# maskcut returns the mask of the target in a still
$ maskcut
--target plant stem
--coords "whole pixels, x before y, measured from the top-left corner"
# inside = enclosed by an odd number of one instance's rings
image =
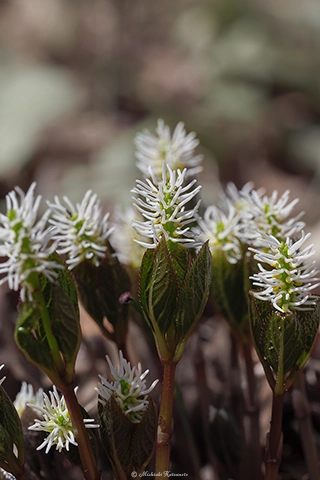
[[[242,351],[245,364],[245,369],[247,381],[246,410],[249,421],[249,426],[247,434],[247,440],[248,450],[247,454],[249,462],[248,463],[252,477],[258,480],[262,478],[261,463],[261,455],[260,432],[259,416],[260,410],[257,400],[256,389],[256,378],[254,373],[254,369],[251,345],[243,345]]]
[[[65,398],[73,427],[76,440],[78,444],[78,449],[82,464],[84,475],[86,480],[100,480],[100,475],[98,471],[96,462],[89,439],[88,433],[84,423],[81,409],[76,397],[72,383],[61,387],[60,388]]]
[[[276,480],[281,459],[282,447],[282,417],[283,411],[284,391],[281,395],[273,394],[272,411],[269,434],[267,435],[267,439],[265,461],[266,471],[265,480]]]
[[[215,479],[219,480],[219,476],[217,460],[214,454],[214,448],[210,440],[209,425],[209,409],[211,404],[205,366],[205,361],[203,353],[202,346],[198,337],[197,347],[194,356],[194,362],[196,377],[196,384],[198,392],[201,414],[204,448],[213,471]]]
[[[170,453],[172,429],[172,417],[174,394],[174,387],[176,363],[169,361],[163,361],[163,374],[162,393],[158,424],[158,429],[156,449],[156,474],[162,474],[170,470]]]
[[[296,378],[292,395],[292,400],[296,418],[298,422],[299,429],[306,463],[309,475],[312,480],[320,480],[319,460],[313,431],[309,405],[306,392],[305,378],[302,372],[299,372]]]

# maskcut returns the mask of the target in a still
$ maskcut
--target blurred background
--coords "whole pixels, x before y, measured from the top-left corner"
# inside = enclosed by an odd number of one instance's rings
[[[299,209],[305,209],[318,198],[320,146],[320,82],[320,6],[317,0],[269,0],[184,0],[153,2],[144,0],[1,0],[0,7],[0,158],[1,197],[16,184],[26,189],[32,180],[38,181],[38,190],[51,199],[54,194],[67,194],[73,199],[79,199],[88,188],[93,188],[108,205],[131,200],[130,191],[137,175],[132,139],[143,128],[155,129],[157,118],[161,118],[173,128],[178,121],[184,121],[187,131],[196,131],[201,143],[200,152],[204,153],[203,194],[205,203],[214,203],[220,182],[234,181],[240,188],[249,179],[268,190],[290,188],[292,195],[300,197]],[[319,220],[318,208],[307,211],[308,221],[313,224]]]
[[[200,176],[204,205],[214,203],[223,186],[231,180],[239,187],[251,179],[257,188],[263,186],[270,194],[275,188],[281,193],[290,188],[292,198],[299,197],[298,210],[303,210],[320,258],[320,54],[320,3],[316,0],[240,0],[0,0],[0,202],[16,184],[25,190],[36,180],[38,192],[48,199],[66,194],[72,200],[80,200],[89,188],[98,194],[109,211],[117,204],[128,204],[131,200],[130,190],[139,174],[135,164],[133,138],[143,127],[154,131],[159,117],[173,128],[180,121],[184,121],[187,132],[195,131],[200,141],[198,152],[204,155],[204,170]],[[7,348],[6,363],[13,373],[5,385],[14,395],[21,380],[33,381],[37,374],[32,368],[26,372],[25,361],[16,351]],[[215,323],[214,331],[205,325],[201,336],[208,339],[218,334],[208,348],[208,358],[215,367],[224,362],[222,349],[229,338],[225,327]],[[180,371],[180,378],[191,404],[196,397],[190,366],[186,358]],[[12,337],[2,323],[0,348],[13,347]],[[84,403],[94,396],[95,375],[83,399]],[[87,356],[81,353],[83,379],[88,372]],[[12,314],[13,308],[6,299],[1,316]],[[223,390],[229,367],[225,365],[219,386]],[[84,322],[84,331],[91,335],[98,334],[91,323],[87,330]],[[290,465],[296,448],[291,442],[288,457]],[[319,383],[313,393],[316,401],[320,400]],[[267,409],[263,423],[268,429],[269,413]],[[104,352],[102,348],[99,360],[105,369]],[[314,358],[314,371],[319,371],[319,362]],[[291,472],[287,478],[303,478]],[[213,380],[212,390],[218,386]]]

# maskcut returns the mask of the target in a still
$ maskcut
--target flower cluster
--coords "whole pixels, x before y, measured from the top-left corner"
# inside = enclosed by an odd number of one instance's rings
[[[199,219],[199,225],[201,229],[200,238],[204,241],[209,240],[209,244],[212,254],[216,251],[223,251],[228,261],[232,264],[237,263],[242,258],[243,250],[241,240],[241,217],[232,204],[229,201],[228,206],[228,212],[226,213],[214,206],[209,206],[205,211],[203,219]]]
[[[309,238],[310,234],[305,235],[303,231],[301,237],[296,243],[288,237],[285,241],[279,241],[273,236],[263,235],[261,245],[265,250],[258,250],[254,248],[248,248],[256,254],[254,256],[258,263],[259,272],[250,277],[253,281],[253,285],[263,289],[254,293],[255,297],[264,300],[271,301],[274,307],[279,311],[283,313],[295,310],[312,310],[316,302],[316,296],[309,293],[320,285],[314,281],[319,280],[316,276],[319,272],[315,268],[315,261],[308,263],[309,258],[315,253],[312,244],[301,250],[301,246]],[[264,268],[261,263],[267,264],[267,268]]]
[[[177,125],[172,135],[168,126],[164,124],[163,120],[159,119],[156,130],[157,136],[155,136],[147,130],[137,135],[135,139],[137,164],[137,166],[145,177],[149,177],[149,166],[151,166],[153,173],[157,178],[161,178],[162,172],[162,165],[163,161],[174,170],[187,168],[187,176],[194,176],[202,170],[201,165],[202,155],[194,155],[194,151],[200,142],[196,138],[195,132],[187,134],[182,121]]]
[[[29,427],[29,430],[47,432],[48,434],[44,441],[37,447],[38,451],[46,446],[45,453],[48,453],[52,446],[56,445],[56,449],[60,452],[65,448],[68,452],[70,444],[77,446],[74,430],[64,396],[60,396],[55,386],[53,386],[53,391],[49,391],[49,395],[43,392],[42,405],[31,402],[27,404],[41,414],[42,419],[34,419],[35,423]],[[92,423],[94,419],[84,419],[84,421],[86,428],[98,428],[98,425]]]
[[[263,189],[255,190],[250,181],[239,191],[232,182],[227,185],[226,192],[221,198],[220,202],[221,208],[211,206],[205,211],[204,218],[198,222],[202,231],[201,236],[202,241],[208,239],[213,252],[220,248],[225,254],[230,263],[236,263],[244,255],[242,245],[251,246],[257,248],[262,248],[263,235],[272,235],[280,241],[286,241],[286,238],[291,238],[303,229],[305,225],[300,219],[303,212],[292,218],[289,218],[298,199],[289,202],[289,189],[279,198],[276,190],[269,196],[265,195]]]
[[[106,240],[109,236],[111,232],[108,221],[109,213],[103,216],[101,206],[96,194],[92,194],[90,189],[85,195],[81,203],[73,204],[65,195],[63,198],[65,205],[61,203],[58,197],[55,197],[55,203],[47,202],[52,214],[52,218],[48,221],[56,227],[54,238],[58,243],[58,247],[57,252],[62,255],[66,255],[66,262],[71,270],[80,263],[85,260],[90,260],[94,265],[98,265],[100,259],[104,257],[106,250]]]
[[[291,214],[294,207],[299,200],[295,199],[289,203],[290,190],[285,191],[282,196],[278,198],[278,192],[274,190],[270,197],[263,195],[261,191],[252,190],[242,196],[247,202],[245,228],[243,235],[247,243],[259,248],[260,242],[259,232],[267,235],[271,235],[281,241],[289,237],[291,238],[305,227],[304,222],[299,221],[304,212],[300,212],[297,216],[287,219]]]
[[[103,376],[99,375],[101,383],[98,384],[99,402],[105,404],[112,396],[120,407],[123,413],[134,423],[139,423],[148,405],[148,395],[154,388],[159,380],[154,381],[149,388],[146,388],[146,383],[145,378],[149,372],[149,369],[142,373],[140,362],[137,367],[131,367],[130,363],[124,359],[121,350],[119,353],[120,359],[120,363],[119,367],[115,367],[107,355],[106,357],[110,370],[110,380],[106,380]]]
[[[198,218],[199,199],[192,208],[187,209],[187,204],[196,197],[200,190],[201,186],[194,187],[196,179],[185,185],[186,168],[182,171],[178,170],[172,170],[169,165],[163,162],[162,167],[162,177],[159,181],[150,166],[149,171],[150,179],[148,178],[144,181],[140,180],[136,180],[137,186],[131,191],[136,194],[134,206],[139,210],[146,221],[133,221],[132,226],[138,234],[152,240],[152,244],[142,241],[137,241],[143,246],[147,248],[154,248],[158,243],[161,237],[163,236],[172,242],[183,244],[187,246],[194,246],[195,238],[199,232],[195,233],[190,227]]]
[[[46,211],[41,218],[37,220],[38,212],[41,199],[40,195],[35,198],[35,189],[36,185],[34,182],[30,187],[26,194],[18,187],[17,187],[6,196],[7,214],[0,213],[0,256],[8,259],[0,265],[0,274],[5,274],[0,281],[0,285],[8,281],[9,288],[18,291],[21,286],[20,296],[22,300],[32,300],[32,294],[34,290],[34,277],[35,273],[43,273],[52,283],[57,277],[56,269],[61,267],[54,261],[50,260],[50,256],[56,249],[57,245],[53,238],[54,234],[53,229],[47,226],[47,223],[50,212]]]

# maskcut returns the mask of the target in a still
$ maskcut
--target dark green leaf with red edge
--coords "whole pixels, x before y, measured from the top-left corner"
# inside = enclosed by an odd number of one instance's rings
[[[319,325],[320,311],[320,306],[319,301],[312,311],[296,311],[288,313],[280,313],[273,307],[272,302],[256,299],[251,291],[249,298],[250,312],[250,321],[255,347],[264,368],[269,370],[269,377],[271,372],[276,376],[279,368],[283,369],[283,376],[288,375],[289,373],[297,371],[303,367],[310,355],[315,340]],[[282,365],[278,365],[281,360],[281,350],[283,344],[283,356]]]

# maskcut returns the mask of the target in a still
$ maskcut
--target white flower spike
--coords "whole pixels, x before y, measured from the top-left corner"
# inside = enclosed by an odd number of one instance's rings
[[[162,236],[173,242],[183,244],[186,246],[195,247],[195,237],[200,233],[191,229],[190,225],[198,220],[198,210],[200,203],[200,199],[190,210],[186,209],[186,205],[199,193],[201,186],[194,187],[196,180],[191,181],[189,184],[185,185],[186,169],[181,172],[180,170],[173,170],[163,162],[162,169],[162,179],[158,180],[151,167],[149,167],[149,175],[151,176],[144,181],[136,180],[137,186],[131,191],[138,196],[133,198],[135,201],[134,205],[143,216],[146,221],[133,221],[132,226],[138,234],[149,239],[149,242],[145,242],[136,240],[138,243],[147,248],[155,248]]]
[[[226,206],[228,205],[228,213],[226,214],[214,206],[209,206],[205,211],[203,219],[199,219],[199,225],[202,231],[200,237],[204,242],[209,240],[209,246],[212,254],[219,250],[223,251],[226,258],[231,264],[237,263],[243,256],[241,240],[240,242],[241,217],[232,204],[229,202]]]
[[[87,260],[91,260],[96,267],[104,256],[106,251],[106,240],[109,236],[111,232],[108,221],[109,213],[103,216],[101,206],[96,194],[89,190],[85,195],[81,203],[73,204],[65,195],[63,198],[65,205],[62,204],[57,196],[55,198],[55,203],[47,202],[52,212],[52,217],[49,222],[56,227],[56,232],[54,236],[59,245],[57,251],[60,255],[66,255],[66,262],[70,269],[72,269],[83,261]]]
[[[40,412],[42,419],[34,419],[35,423],[29,427],[29,430],[47,432],[48,434],[42,444],[37,447],[37,451],[45,447],[46,447],[45,453],[48,453],[52,446],[56,446],[56,450],[60,452],[65,448],[68,452],[71,444],[77,446],[74,430],[66,404],[64,396],[60,396],[55,386],[53,386],[53,391],[49,391],[49,395],[43,393],[43,400],[41,406],[34,403],[29,403],[27,405]],[[92,425],[93,419],[84,419],[84,421],[86,428],[98,428],[99,425],[93,424]]]
[[[137,135],[135,139],[137,164],[137,166],[145,177],[149,177],[149,166],[151,166],[155,176],[160,178],[162,174],[162,161],[168,164],[172,170],[182,169],[187,168],[187,176],[193,176],[199,173],[202,169],[201,165],[202,155],[194,155],[194,151],[200,142],[196,138],[196,134],[192,132],[187,135],[183,122],[178,123],[172,135],[168,126],[164,124],[163,120],[159,118],[156,130],[156,137],[147,130]]]
[[[28,404],[32,404],[38,406],[42,406],[43,402],[43,389],[41,388],[35,393],[31,384],[28,384],[23,380],[20,390],[17,395],[13,403],[20,417]]]
[[[123,413],[134,423],[139,423],[148,405],[148,395],[154,388],[159,380],[154,381],[149,388],[146,388],[146,383],[145,378],[149,372],[149,369],[142,373],[141,365],[139,362],[137,367],[131,367],[130,363],[124,359],[121,350],[119,353],[120,359],[120,363],[119,367],[115,367],[108,356],[105,356],[110,369],[110,380],[106,380],[103,376],[99,375],[101,383],[98,383],[98,388],[96,388],[99,394],[99,402],[104,404],[113,396]]]
[[[258,261],[259,272],[250,277],[253,281],[253,285],[263,290],[253,292],[255,297],[262,300],[271,301],[275,309],[283,313],[296,310],[312,310],[318,297],[309,293],[320,285],[319,283],[313,283],[320,279],[315,276],[320,272],[315,267],[315,261],[307,263],[309,259],[315,252],[312,245],[308,246],[301,250],[301,246],[310,236],[310,234],[305,235],[303,231],[301,237],[296,243],[288,237],[285,242],[281,242],[274,237],[263,234],[259,244],[266,250],[262,251],[252,248],[248,249],[255,253],[254,258]],[[269,268],[264,268],[261,263],[267,264]]]
[[[41,218],[37,220],[38,212],[41,199],[40,195],[35,198],[35,191],[36,183],[33,183],[25,194],[18,186],[6,196],[7,214],[0,214],[0,256],[8,258],[5,262],[0,264],[0,274],[5,274],[0,281],[0,285],[7,282],[10,289],[18,291],[21,286],[20,296],[23,302],[27,299],[31,301],[34,288],[32,278],[35,272],[44,274],[52,283],[57,278],[57,274],[56,270],[63,267],[54,261],[49,260],[50,255],[56,250],[56,244],[53,238],[53,229],[47,227],[47,223],[50,212],[48,209]]]

